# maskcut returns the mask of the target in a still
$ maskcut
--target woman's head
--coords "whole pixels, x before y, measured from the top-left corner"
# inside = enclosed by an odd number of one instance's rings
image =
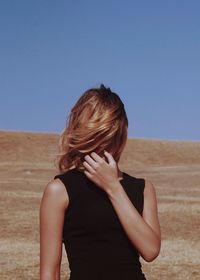
[[[111,153],[117,163],[119,161],[122,151],[126,143],[128,130],[128,120],[123,103],[118,95],[102,84],[99,88],[92,88],[84,92],[73,107],[67,119],[66,127],[61,134],[59,143],[60,147],[59,161],[58,163],[60,172],[63,172],[74,167],[78,168],[80,170],[84,170],[85,168],[82,163],[83,163],[85,154],[89,154],[93,151],[103,157],[103,153],[104,149]]]

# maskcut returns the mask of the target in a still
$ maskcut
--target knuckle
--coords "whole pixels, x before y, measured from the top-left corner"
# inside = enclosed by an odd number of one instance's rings
[[[95,170],[99,168],[99,164],[96,164],[94,167]]]
[[[93,177],[96,172],[95,170],[91,170],[91,176]]]

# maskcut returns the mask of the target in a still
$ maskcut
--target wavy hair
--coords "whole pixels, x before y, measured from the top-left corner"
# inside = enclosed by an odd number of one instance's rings
[[[119,96],[108,88],[106,88],[103,84],[98,88],[91,88],[84,92],[73,107],[67,119],[65,128],[61,133],[59,140],[58,167],[59,171],[63,173],[68,170],[75,167],[82,171],[86,168],[82,164],[84,160],[84,156],[94,151],[99,155],[103,157],[103,153],[104,149],[111,153],[116,162],[118,162],[124,147],[126,143],[128,130],[128,120],[124,105]]]

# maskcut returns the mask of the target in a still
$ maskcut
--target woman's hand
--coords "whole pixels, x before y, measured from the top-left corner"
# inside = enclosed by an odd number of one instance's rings
[[[91,153],[91,156],[87,155],[85,156],[85,160],[83,164],[86,169],[84,172],[89,179],[90,179],[97,185],[106,192],[111,190],[117,186],[116,182],[117,183],[119,184],[118,173],[117,163],[115,161],[112,155],[106,151],[104,151],[104,153],[108,160],[108,163],[101,157],[97,154],[94,152]]]

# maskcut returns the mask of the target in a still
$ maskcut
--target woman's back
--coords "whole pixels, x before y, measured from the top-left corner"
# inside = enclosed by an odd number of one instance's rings
[[[62,252],[62,242],[64,242],[68,257],[71,273],[71,280],[140,280],[145,279],[139,259],[139,254],[148,262],[154,260],[159,254],[161,243],[161,237],[155,188],[152,183],[142,178],[136,178],[123,172],[123,180],[119,183],[120,176],[118,166],[119,161],[127,141],[128,133],[128,120],[124,105],[119,95],[102,85],[98,88],[91,88],[83,93],[72,108],[67,120],[65,129],[61,133],[59,141],[59,152],[58,169],[60,174],[53,178],[57,179],[48,183],[45,189],[40,208],[40,279],[44,280],[47,278],[60,279],[60,268]]]
[[[145,279],[144,275],[141,270],[141,264],[139,260],[139,255],[136,249],[128,238],[110,201],[106,193],[95,185],[84,173],[75,168],[56,176],[53,179],[59,178],[65,186],[69,197],[69,204],[65,214],[63,233],[63,242],[65,246],[69,262],[71,273],[70,280],[109,280],[135,280]],[[145,183],[144,178],[136,178],[124,172],[123,173],[123,178],[120,182],[126,193],[138,212],[142,215],[144,198],[143,194]]]

